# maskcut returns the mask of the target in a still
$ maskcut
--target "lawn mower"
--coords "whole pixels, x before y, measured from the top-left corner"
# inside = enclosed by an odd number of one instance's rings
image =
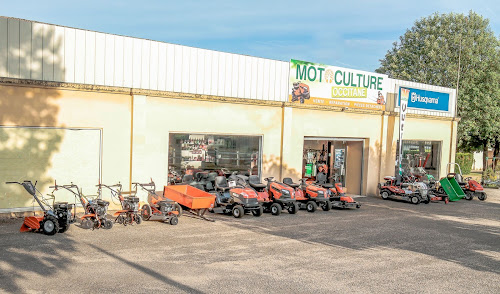
[[[280,215],[283,210],[287,210],[291,214],[297,213],[299,209],[299,205],[295,199],[295,192],[293,188],[285,184],[274,181],[273,177],[264,178],[268,185],[261,183],[258,175],[252,175],[248,177],[248,183],[257,193],[259,197],[259,201],[263,207],[265,212],[270,212],[274,215]]]
[[[43,216],[33,216],[25,217],[23,224],[20,229],[20,232],[32,231],[34,232],[39,231],[46,235],[53,235],[57,233],[63,233],[69,229],[71,223],[75,221],[74,216],[71,212],[75,204],[69,204],[66,202],[54,202],[56,198],[52,195],[48,195],[53,201],[52,205],[48,204],[48,199],[46,199],[36,187],[37,181],[34,185],[31,181],[23,181],[22,183],[18,182],[6,182],[6,184],[17,184],[22,185],[25,189],[34,199],[39,205],[43,212]]]
[[[335,208],[345,209],[348,208],[354,208],[359,209],[361,206],[361,204],[357,202],[350,196],[346,196],[343,187],[341,183],[337,183],[333,184],[327,182],[327,176],[324,172],[319,172],[316,177],[316,184],[328,190],[330,197],[331,206]]]
[[[427,201],[428,197],[424,199],[420,193],[417,193],[401,185],[396,185],[396,177],[390,176],[386,176],[388,177],[384,177],[385,182],[379,183],[378,188],[382,199],[386,200],[390,198],[410,202],[414,204],[418,204],[423,201]]]
[[[53,186],[48,187],[54,189],[52,193],[60,189],[63,189],[68,191],[74,195],[76,199],[78,199],[84,209],[85,214],[80,218],[81,222],[81,227],[85,229],[97,229],[102,228],[107,229],[111,229],[113,225],[112,221],[107,219],[107,213],[109,202],[98,198],[92,199],[84,195],[81,190],[78,186],[72,183],[68,185],[58,185],[56,182]]]
[[[465,193],[465,200],[472,200],[476,196],[479,200],[483,201],[487,199],[487,196],[482,185],[475,180],[472,179],[472,177],[463,178],[463,177],[460,165],[457,163],[447,163],[447,170],[451,165],[455,165],[458,167],[459,173],[450,173],[447,175],[453,176],[457,181],[460,186]]]
[[[152,179],[150,183],[139,183],[135,182],[131,184],[134,185],[135,194],[136,196],[139,186],[148,193],[148,203],[143,204],[141,210],[142,218],[145,220],[153,220],[152,218],[158,219],[159,217],[163,222],[167,222],[173,225],[178,225],[178,219],[182,214],[182,210],[181,206],[174,201],[171,200],[158,195],[156,192],[156,186]]]
[[[210,211],[217,213],[231,214],[236,218],[241,218],[245,213],[250,212],[257,217],[261,216],[263,212],[263,207],[259,203],[256,191],[246,186],[245,179],[240,176],[238,176],[228,182],[225,176],[217,176],[215,179],[215,192],[216,196],[215,201],[215,205]]]
[[[99,198],[102,198],[102,188],[106,188],[110,191],[112,199],[114,198],[118,199],[122,208],[114,213],[115,219],[115,223],[119,223],[125,225],[123,226],[131,225],[135,223],[140,224],[142,223],[142,218],[140,214],[139,207],[139,198],[134,196],[130,196],[124,197],[122,194],[122,186],[120,183],[113,185],[106,185],[101,183],[97,185]]]
[[[295,189],[295,197],[296,201],[301,209],[305,209],[309,212],[315,212],[319,206],[325,211],[329,211],[331,208],[331,204],[329,200],[329,193],[327,189],[316,185],[312,183],[307,183],[305,178],[301,180],[301,184],[293,183],[292,178],[284,178],[283,181],[285,184]]]

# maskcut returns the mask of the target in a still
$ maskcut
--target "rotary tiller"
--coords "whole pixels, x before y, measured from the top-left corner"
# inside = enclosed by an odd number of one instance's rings
[[[122,195],[122,186],[119,182],[118,184],[113,185],[97,184],[100,197],[103,189],[101,188],[106,188],[111,192],[111,197],[119,200],[122,209],[115,212],[114,215],[116,223],[122,224],[125,226],[135,224],[142,224],[142,218],[140,214],[139,205],[139,198],[134,196],[126,196],[126,197]]]
[[[150,183],[133,183],[136,195],[139,187],[148,192],[148,203],[143,204],[141,210],[142,218],[145,220],[157,220],[159,219],[164,222],[167,222],[172,225],[178,225],[178,219],[182,214],[182,209],[180,205],[173,201],[157,194],[156,191],[156,186],[152,179]]]
[[[35,232],[41,232],[46,235],[53,235],[57,233],[63,233],[69,229],[70,224],[74,222],[74,215],[71,211],[75,204],[69,204],[66,202],[54,202],[55,198],[52,194],[48,196],[53,200],[52,206],[48,203],[48,199],[46,199],[36,187],[37,181],[34,185],[31,181],[23,181],[22,183],[18,182],[6,182],[6,184],[18,184],[24,187],[26,191],[30,194],[39,205],[43,212],[43,216],[35,216],[25,217],[23,224],[20,229],[20,232],[32,231]]]

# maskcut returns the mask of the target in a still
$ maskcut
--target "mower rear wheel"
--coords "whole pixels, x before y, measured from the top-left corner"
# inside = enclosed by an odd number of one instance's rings
[[[104,229],[111,229],[113,226],[113,222],[110,220],[105,219],[102,224]]]
[[[306,205],[306,209],[307,211],[312,213],[316,211],[318,206],[317,205],[314,201],[308,201]]]
[[[281,214],[282,210],[282,209],[281,205],[277,203],[273,203],[270,208],[272,215],[276,215],[277,216]]]
[[[389,197],[389,193],[387,191],[383,191],[381,194],[382,199],[387,200]]]
[[[175,216],[173,216],[169,221],[170,225],[177,225],[178,223],[178,218]]]
[[[416,205],[420,203],[420,199],[417,197],[414,196],[410,198],[411,203]]]
[[[181,206],[177,203],[175,203],[174,206],[174,211],[177,211],[178,213],[177,217],[181,217],[183,212],[183,210]]]
[[[466,191],[465,195],[465,199],[470,201],[471,200],[473,199],[474,195],[472,191]]]
[[[257,217],[261,216],[263,213],[263,208],[261,207],[258,209],[252,210],[252,214]]]
[[[45,235],[52,235],[56,234],[59,230],[59,224],[56,218],[52,216],[49,215],[44,218],[41,225],[41,229]]]
[[[481,201],[483,201],[487,199],[487,194],[483,192],[482,192],[478,195],[478,199]]]
[[[147,221],[148,220],[151,218],[152,212],[151,208],[149,204],[144,204],[142,207],[142,212],[141,210],[142,218]]]
[[[244,210],[242,206],[241,205],[237,205],[233,207],[232,212],[233,217],[237,218],[241,218],[244,214]]]
[[[293,203],[293,205],[290,205],[288,208],[288,212],[291,214],[295,214],[299,211],[300,207],[298,203]]]
[[[330,201],[325,201],[321,206],[321,207],[323,210],[324,211],[330,211],[331,209],[331,205]]]

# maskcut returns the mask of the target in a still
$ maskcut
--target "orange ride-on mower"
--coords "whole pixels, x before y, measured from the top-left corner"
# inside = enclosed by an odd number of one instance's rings
[[[20,232],[32,231],[34,232],[38,231],[46,235],[53,235],[57,233],[64,233],[70,226],[70,224],[74,222],[74,214],[71,213],[71,210],[74,206],[74,204],[69,204],[66,202],[54,202],[55,198],[52,194],[48,196],[53,200],[52,206],[48,203],[48,199],[46,199],[36,187],[37,181],[34,185],[31,181],[23,181],[22,183],[18,182],[6,182],[6,184],[17,184],[22,185],[25,189],[34,199],[39,205],[43,212],[43,216],[35,216],[25,217],[23,224],[20,229]]]
[[[258,175],[251,175],[248,179],[248,184],[255,189],[259,197],[259,201],[263,207],[265,212],[270,212],[274,215],[280,215],[283,210],[287,210],[291,214],[296,214],[299,209],[299,205],[295,199],[295,193],[294,189],[282,183],[273,180],[273,177],[264,178],[268,185],[261,183]]]
[[[138,187],[141,187],[144,191],[148,192],[148,203],[142,205],[141,212],[143,220],[160,220],[164,222],[167,222],[171,225],[177,225],[179,220],[178,219],[182,214],[182,209],[180,205],[176,202],[159,195],[156,192],[156,186],[153,180],[149,183],[133,183],[135,191],[135,194],[137,194]]]
[[[326,183],[326,174],[318,173],[317,177],[317,181],[319,185],[325,188],[329,187],[328,190],[330,194],[330,200],[332,208],[341,208],[339,209],[354,208],[359,209],[361,206],[361,204],[357,202],[350,196],[346,196],[343,187],[341,183],[335,183],[334,186],[332,184]],[[321,176],[324,175],[324,179],[323,176]]]
[[[241,218],[245,213],[250,212],[257,217],[261,216],[263,212],[263,209],[261,205],[258,201],[258,197],[256,191],[246,186],[245,180],[240,176],[236,176],[230,181],[231,185],[228,182],[225,176],[217,176],[215,179],[215,192],[216,196],[215,201],[215,205],[211,211],[217,213],[231,214],[236,218]]]
[[[98,193],[101,197],[102,188],[106,188],[110,191],[112,199],[114,198],[119,200],[122,209],[115,212],[114,215],[116,217],[115,222],[121,224],[125,226],[135,224],[133,223],[142,224],[142,218],[139,209],[139,198],[134,196],[130,196],[124,197],[122,194],[122,186],[120,183],[113,185],[98,184]]]
[[[54,186],[50,186],[50,188],[54,189],[53,192],[62,189],[66,190],[73,194],[79,200],[81,204],[84,209],[85,214],[80,218],[81,222],[81,227],[85,229],[100,229],[98,228],[111,229],[113,226],[113,222],[107,219],[107,213],[109,202],[98,198],[93,199],[84,195],[81,190],[78,186],[72,183],[68,185],[59,185],[55,182]]]
[[[301,180],[301,184],[293,183],[292,178],[284,178],[283,181],[285,184],[295,189],[295,198],[301,209],[305,209],[309,212],[315,212],[319,206],[325,211],[329,211],[331,208],[331,204],[329,198],[329,193],[327,189],[317,185],[311,183],[307,183],[305,178]]]

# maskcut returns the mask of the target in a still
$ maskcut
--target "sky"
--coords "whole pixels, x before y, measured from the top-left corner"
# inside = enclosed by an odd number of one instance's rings
[[[463,1],[459,0],[379,1],[352,0],[348,1],[297,1],[293,0],[283,1],[224,1],[220,0],[204,1],[131,0],[41,1],[24,0],[20,2],[0,0],[0,15],[102,32],[148,39],[202,48],[286,61],[296,59],[374,72],[380,65],[380,61],[396,40],[419,19],[435,13],[467,13],[472,10],[490,20],[490,25],[495,35],[500,36],[500,1],[492,0]]]

